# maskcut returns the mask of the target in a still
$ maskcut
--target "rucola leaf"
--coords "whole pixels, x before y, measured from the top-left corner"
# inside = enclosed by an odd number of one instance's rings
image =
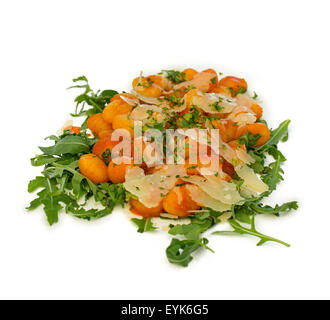
[[[280,142],[279,141],[283,140],[283,142],[287,141],[288,139],[288,127],[291,121],[290,120],[286,120],[282,122],[277,129],[271,131],[271,136],[269,140],[267,141],[266,145],[276,145]]]
[[[229,220],[229,222],[233,228],[235,230],[233,231],[217,231],[212,233],[215,235],[219,235],[240,234],[245,234],[255,236],[259,238],[260,238],[260,240],[257,244],[257,246],[259,246],[265,243],[270,241],[279,243],[285,246],[290,247],[290,245],[282,241],[266,235],[262,234],[256,230],[255,223],[255,215],[252,216],[251,224],[251,228],[248,228],[241,225],[234,219]]]
[[[292,202],[288,202],[281,205],[276,204],[275,207],[272,207],[268,205],[263,206],[262,204],[251,203],[250,206],[251,209],[257,213],[261,214],[268,213],[278,216],[281,214],[279,213],[284,213],[288,212],[292,210],[296,210],[298,209],[298,205],[297,201],[290,201]]]
[[[54,146],[46,147],[39,147],[41,151],[48,155],[57,155],[59,156],[65,154],[72,154],[87,153],[90,151],[90,147],[85,138],[75,135],[68,135],[58,141]]]
[[[193,259],[194,258],[190,255],[194,252],[200,248],[205,247],[209,249],[207,246],[208,242],[208,240],[204,238],[199,241],[197,240],[181,240],[174,238],[173,238],[170,244],[166,250],[166,254],[169,262],[175,264],[185,267],[187,267],[189,264]]]
[[[134,218],[130,220],[139,227],[137,231],[140,233],[148,232],[149,231],[153,231],[157,229],[157,228],[154,227],[150,218],[146,219],[142,219]]]
[[[283,182],[283,175],[282,177],[283,171],[281,168],[281,160],[279,156],[277,159],[277,160],[269,165],[269,170],[266,174],[262,175],[261,179],[269,186],[270,191],[272,191],[276,189],[278,183],[279,184],[282,180]]]
[[[31,193],[38,189],[38,188],[45,187],[46,178],[42,176],[37,176],[35,179],[30,181],[28,187],[28,192]]]

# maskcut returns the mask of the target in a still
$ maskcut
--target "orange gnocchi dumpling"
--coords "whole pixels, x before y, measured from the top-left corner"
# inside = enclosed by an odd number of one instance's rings
[[[185,186],[176,186],[164,197],[163,202],[163,206],[164,210],[168,213],[182,218],[194,214],[194,211],[200,210],[200,207],[191,197],[189,192]]]
[[[149,77],[138,77],[133,80],[132,85],[134,90],[138,93],[144,96],[157,98],[161,96],[163,91],[161,87],[159,85],[155,84],[153,80]]]
[[[96,137],[99,133],[103,131],[110,130],[112,129],[111,125],[105,121],[102,115],[102,113],[98,113],[89,117],[87,121],[87,125],[88,127]]]
[[[254,124],[249,124],[239,128],[237,131],[236,135],[236,139],[237,139],[242,136],[248,132],[249,132],[253,135],[260,135],[259,139],[258,139],[254,145],[254,147],[258,147],[263,145],[269,140],[270,136],[270,132],[267,126],[263,123],[252,123]]]
[[[125,177],[127,170],[128,169],[133,167],[133,162],[132,160],[124,161],[124,157],[121,159],[116,158],[111,161],[108,167],[108,176],[111,182],[116,184],[125,182]]]
[[[147,207],[140,202],[139,200],[131,198],[130,200],[131,212],[138,215],[145,217],[143,218],[158,217],[164,211],[163,209],[163,205],[162,201],[155,207],[150,207],[152,208]]]
[[[83,175],[94,183],[96,184],[103,183],[107,182],[109,180],[107,171],[107,167],[103,161],[100,158],[93,154],[87,154],[82,156],[79,160],[79,169],[82,175]]]
[[[124,101],[120,99],[115,99],[107,105],[103,111],[102,116],[103,114],[103,119],[107,122],[111,124],[116,116],[122,114],[126,114],[130,113],[133,109],[131,105]]]
[[[246,92],[248,85],[247,87],[247,83],[244,78],[239,78],[232,76],[228,76],[223,78],[219,81],[219,86],[222,86],[228,88],[233,96],[234,96],[239,93],[243,93]]]

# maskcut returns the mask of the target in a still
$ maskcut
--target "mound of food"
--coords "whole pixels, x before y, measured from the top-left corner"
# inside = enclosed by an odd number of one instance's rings
[[[255,229],[255,215],[267,213],[278,215],[298,207],[295,201],[273,207],[261,205],[261,201],[275,190],[278,183],[283,179],[281,165],[286,159],[278,149],[277,144],[288,139],[289,120],[282,122],[277,129],[270,130],[266,121],[262,119],[263,111],[256,93],[249,95],[247,81],[233,76],[224,76],[211,68],[200,72],[193,69],[179,70],[164,70],[157,74],[146,76],[142,75],[133,79],[131,93],[108,90],[93,92],[85,76],[73,80],[77,85],[70,88],[83,88],[84,92],[75,99],[76,107],[73,117],[85,117],[81,126],[67,126],[59,136],[50,136],[55,145],[40,148],[43,153],[32,159],[32,166],[45,166],[43,174],[30,182],[29,192],[42,188],[28,209],[34,209],[42,205],[50,224],[57,222],[59,212],[63,209],[79,218],[90,219],[103,217],[111,213],[116,204],[127,205],[137,217],[132,219],[140,232],[156,230],[153,221],[156,217],[168,221],[169,233],[180,238],[173,238],[166,252],[170,262],[185,266],[193,259],[191,253],[203,247],[211,250],[207,245],[208,241],[202,234],[220,222],[228,221],[234,233],[254,235],[260,238],[259,245],[267,241],[273,241],[289,246],[284,242],[262,234]],[[90,198],[98,203],[98,208],[87,209]],[[213,234],[226,234],[219,231]]]

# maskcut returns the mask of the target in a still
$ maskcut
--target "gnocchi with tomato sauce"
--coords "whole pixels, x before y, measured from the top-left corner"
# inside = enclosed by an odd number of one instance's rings
[[[199,72],[193,68],[186,68],[181,71],[173,70],[166,70],[154,75],[140,75],[133,80],[131,93],[119,93],[113,96],[101,112],[90,116],[87,122],[88,128],[99,140],[94,144],[91,155],[83,155],[78,163],[82,174],[95,183],[109,182],[115,184],[123,184],[134,197],[130,201],[131,210],[135,214],[148,218],[167,213],[181,218],[192,215],[206,205],[198,196],[195,200],[188,190],[196,190],[185,186],[192,185],[200,190],[201,194],[206,193],[210,200],[221,201],[210,190],[218,186],[220,193],[224,184],[232,185],[231,180],[235,178],[243,181],[243,177],[237,177],[236,168],[252,164],[253,160],[246,149],[260,147],[270,139],[270,131],[266,124],[259,121],[263,113],[260,103],[247,93],[248,86],[245,79],[232,76],[223,76],[210,67]],[[194,163],[189,163],[192,146],[191,141],[185,140],[184,164],[168,164],[164,160],[161,166],[146,160],[147,143],[140,137],[135,136],[135,121],[140,121],[142,134],[152,129],[188,129],[197,128],[207,130],[210,139],[210,130],[217,130],[220,143],[220,150],[217,155],[218,164],[214,167],[213,173],[216,179],[205,182],[206,186],[199,182],[206,174],[208,166],[202,161],[215,151],[199,141],[195,141],[196,154],[193,158]],[[117,163],[119,156],[125,158],[123,153],[117,153],[114,160],[113,150],[120,144],[120,140],[112,140],[115,130],[124,130],[132,140],[130,147],[132,156],[129,161]],[[160,174],[162,170],[166,175],[171,170],[170,181],[163,187]],[[230,198],[240,198],[235,187],[228,196],[228,204],[235,204]],[[140,169],[135,188],[131,189],[130,181],[134,180],[134,173],[136,168]],[[197,158],[203,146],[206,153],[203,159]],[[181,180],[183,174],[174,174],[180,170],[187,179]],[[79,133],[79,129],[74,127],[70,130]],[[133,162],[140,157],[140,163]],[[253,145],[248,143],[253,137]],[[141,151],[137,158],[137,150]],[[263,182],[256,176],[257,181]],[[177,166],[173,173],[173,166]],[[151,180],[151,187],[147,183]],[[265,192],[268,187],[264,185]]]

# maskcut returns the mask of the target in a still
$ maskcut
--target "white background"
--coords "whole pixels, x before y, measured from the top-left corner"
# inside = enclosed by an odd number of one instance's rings
[[[0,189],[0,298],[182,299],[270,299],[329,298],[330,277],[329,236],[330,217],[329,202],[329,91],[330,87],[329,0],[291,1],[206,1],[155,1],[35,1],[2,1],[0,5],[0,90],[1,126]],[[131,79],[143,69],[147,74],[174,67],[215,68],[219,71],[245,78],[262,99],[266,118],[274,128],[283,120],[291,118],[290,140],[281,147],[288,159],[285,168],[285,180],[269,201],[273,203],[298,199],[300,210],[281,218],[261,217],[256,221],[259,229],[292,244],[290,249],[272,243],[256,248],[257,238],[209,236],[210,244],[217,254],[203,252],[186,269],[170,265],[166,260],[165,249],[170,240],[166,233],[138,234],[135,227],[120,210],[99,221],[88,223],[63,214],[57,226],[49,227],[41,210],[29,213],[23,209],[33,197],[26,192],[27,182],[39,173],[39,169],[30,167],[29,159],[38,152],[37,146],[43,144],[43,138],[56,132],[73,109],[73,96],[78,93],[66,91],[73,77],[85,74],[94,88],[129,90]]]

